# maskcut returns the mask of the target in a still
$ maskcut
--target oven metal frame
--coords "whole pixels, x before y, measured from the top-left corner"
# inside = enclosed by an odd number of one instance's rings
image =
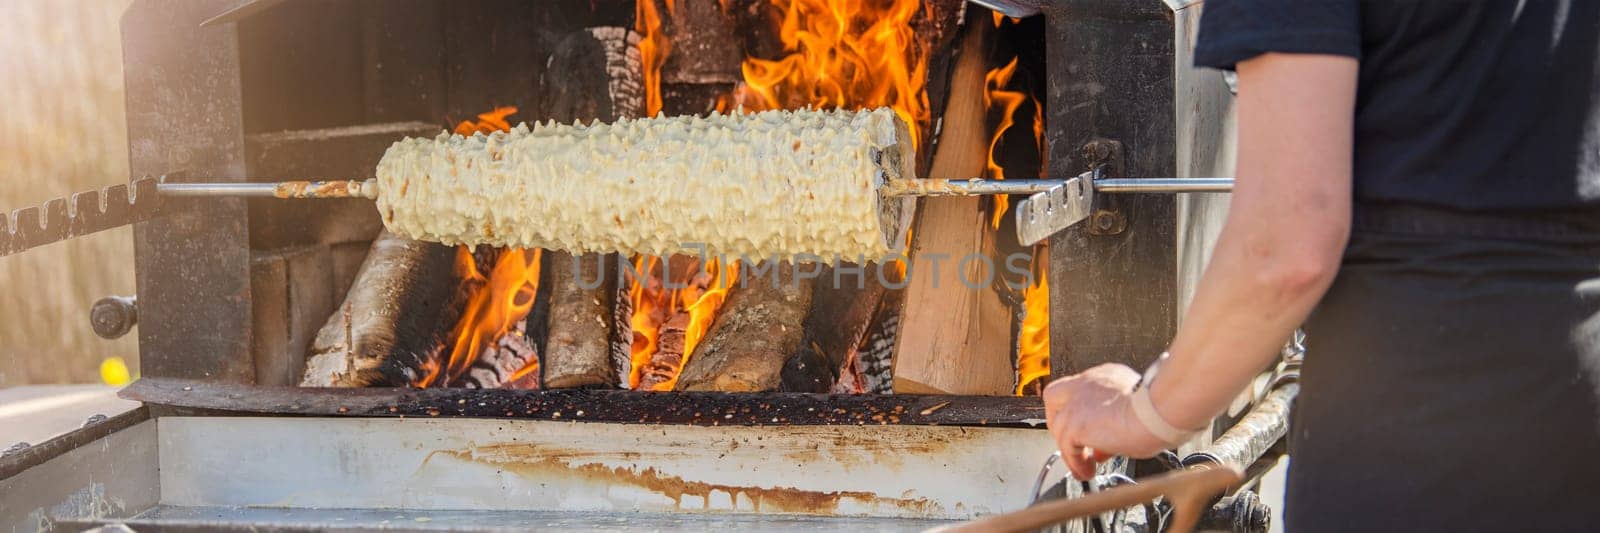
[[[211,181],[244,182],[245,176],[293,178],[284,174],[344,172],[341,177],[368,178],[380,148],[408,131],[318,133],[295,145],[293,135],[259,131],[282,120],[283,100],[308,93],[301,80],[283,79],[299,67],[246,65],[246,55],[272,49],[276,33],[312,39],[291,24],[308,9],[361,9],[362,1],[315,7],[287,4],[195,31],[203,22],[251,3],[247,0],[208,0],[175,4],[140,0],[124,16],[131,163],[135,175],[172,174],[176,168]],[[1219,73],[1189,67],[1199,8],[1193,2],[1059,0],[1039,3],[1048,25],[1048,154],[1052,175],[1068,175],[1100,166],[1112,176],[1210,176],[1230,174],[1231,98]],[[254,316],[295,295],[255,294],[250,280],[293,268],[264,273],[263,249],[318,243],[290,235],[298,230],[324,242],[353,243],[377,223],[360,201],[307,208],[239,199],[173,199],[165,217],[140,224],[136,230],[142,375],[239,383],[286,384],[287,364],[273,359],[309,340],[307,331],[262,332]],[[1206,194],[1097,195],[1091,219],[1050,238],[1051,312],[1051,328],[1053,373],[1059,377],[1109,360],[1143,367],[1166,347],[1225,213],[1226,199]],[[402,122],[461,112],[473,101],[516,93],[537,100],[537,83],[495,79],[492,63],[536,56],[537,43],[518,45],[437,35],[453,29],[436,20],[441,4],[419,1],[392,6],[362,28],[356,68],[364,94],[321,99],[301,113],[350,116],[342,107],[358,106],[363,117]],[[483,53],[485,64],[447,64],[442,47]],[[417,43],[386,43],[380,36],[399,31],[422,36]],[[272,228],[264,220],[310,220],[293,228]],[[440,73],[437,80],[402,75],[409,69]],[[555,25],[595,22],[559,20],[550,15],[528,15]],[[266,98],[263,109],[246,109],[245,99]],[[486,20],[488,34],[509,30]],[[182,116],[205,116],[201,121],[176,121]],[[348,282],[336,273],[332,287]]]
[[[1193,1],[1055,0],[1012,4],[1037,4],[1047,21],[1048,104],[1047,137],[1051,175],[1070,175],[1100,167],[1111,176],[1174,176],[1182,178],[1232,175],[1231,95],[1220,73],[1192,67],[1192,55],[1200,8]],[[1049,238],[1052,376],[1071,375],[1101,363],[1116,362],[1142,369],[1166,349],[1226,214],[1225,194],[1178,194],[1096,195],[1089,219]]]

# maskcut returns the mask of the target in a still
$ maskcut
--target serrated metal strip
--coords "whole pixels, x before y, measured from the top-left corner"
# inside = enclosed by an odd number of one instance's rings
[[[1092,179],[1087,176],[1078,176],[1067,180],[1049,190],[1031,195],[1019,203],[1017,211],[1017,228],[1019,243],[1030,246],[1044,240],[1051,235],[1087,218],[1090,214],[1093,198]]]
[[[156,178],[140,178],[129,183],[74,194],[68,198],[56,198],[37,206],[18,209],[0,216],[0,256],[15,254],[32,248],[145,220],[155,216],[160,203]]]

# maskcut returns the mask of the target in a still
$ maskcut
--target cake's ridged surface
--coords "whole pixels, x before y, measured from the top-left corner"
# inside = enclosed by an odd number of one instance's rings
[[[914,160],[904,128],[889,108],[861,111],[771,111],[762,113],[646,119],[587,125],[525,124],[506,132],[468,137],[445,134],[432,139],[411,138],[393,144],[376,169],[381,191],[377,203],[386,227],[409,238],[447,243],[557,249],[574,252],[693,253],[682,246],[703,243],[711,253],[756,258],[803,255],[882,258],[904,228],[893,228],[877,191],[881,180],[909,178],[908,166]]]

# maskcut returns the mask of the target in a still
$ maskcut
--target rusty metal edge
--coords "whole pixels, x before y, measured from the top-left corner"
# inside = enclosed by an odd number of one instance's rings
[[[150,418],[148,410],[141,406],[50,439],[9,455],[0,456],[0,479],[6,479],[84,445],[91,443],[114,433],[133,426]]]
[[[143,378],[123,389],[118,396],[159,406],[243,414],[376,417],[460,417],[649,424],[773,426],[814,425],[942,425],[1044,428],[1044,409],[1039,397],[952,396],[936,395],[863,395],[792,393],[640,392],[620,390],[548,390],[368,388],[313,388],[247,385],[168,378]]]

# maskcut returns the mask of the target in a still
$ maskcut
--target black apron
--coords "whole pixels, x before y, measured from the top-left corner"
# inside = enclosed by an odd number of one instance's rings
[[[1347,251],[1337,279],[1306,324],[1308,354],[1291,431],[1287,531],[1417,531],[1600,530],[1600,276],[1600,212],[1533,215],[1484,215],[1390,205],[1358,206]]]

